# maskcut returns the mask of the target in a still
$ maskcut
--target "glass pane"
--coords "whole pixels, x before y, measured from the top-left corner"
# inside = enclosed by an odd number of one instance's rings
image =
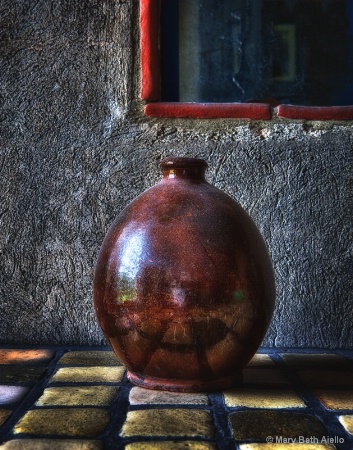
[[[162,0],[161,33],[162,73],[162,101],[225,102],[256,102],[269,101],[275,104],[283,103],[320,106],[353,104],[353,0]]]

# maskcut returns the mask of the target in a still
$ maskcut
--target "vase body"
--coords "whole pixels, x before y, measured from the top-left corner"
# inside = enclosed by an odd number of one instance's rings
[[[249,215],[229,196],[205,181],[204,175],[207,165],[203,160],[187,158],[168,158],[162,162],[163,178],[158,184],[143,193],[125,208],[111,226],[102,245],[96,267],[94,283],[94,299],[97,318],[106,338],[118,357],[127,368],[130,381],[143,387],[186,392],[223,389],[240,382],[242,369],[250,360],[262,342],[273,313],[275,292],[273,270],[263,239]]]

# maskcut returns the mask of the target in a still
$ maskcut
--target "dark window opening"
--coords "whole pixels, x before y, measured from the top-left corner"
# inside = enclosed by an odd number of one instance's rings
[[[353,0],[161,0],[161,101],[200,102],[262,102],[311,106],[353,105]]]

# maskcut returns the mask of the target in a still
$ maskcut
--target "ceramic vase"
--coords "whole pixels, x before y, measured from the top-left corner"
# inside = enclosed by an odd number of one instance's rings
[[[163,177],[160,182],[140,195],[121,212],[111,226],[102,245],[96,267],[94,283],[94,301],[97,318],[105,336],[118,358],[127,367],[129,380],[133,383],[147,388],[189,392],[225,389],[241,382],[243,368],[253,356],[263,340],[274,309],[275,290],[272,266],[265,244],[253,221],[240,205],[229,196],[205,180],[206,162],[200,159],[175,157],[162,160]]]

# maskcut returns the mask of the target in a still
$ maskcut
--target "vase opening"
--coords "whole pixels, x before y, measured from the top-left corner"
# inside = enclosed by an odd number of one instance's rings
[[[163,175],[165,179],[184,178],[201,181],[205,181],[205,172],[208,166],[206,161],[197,158],[181,157],[168,157],[161,162],[161,166],[163,170]]]

